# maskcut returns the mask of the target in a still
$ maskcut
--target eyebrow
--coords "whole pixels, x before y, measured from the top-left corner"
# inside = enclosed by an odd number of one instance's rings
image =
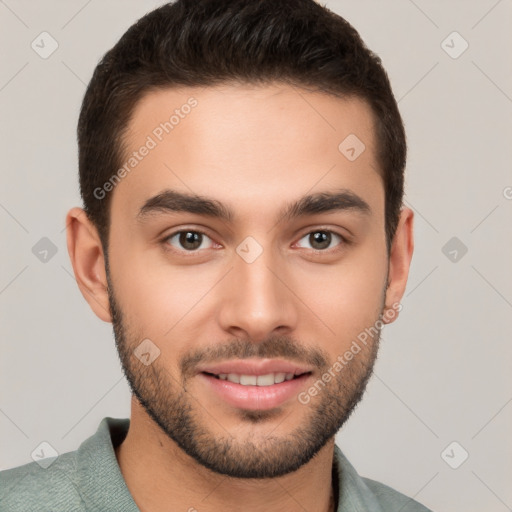
[[[185,212],[219,219],[231,223],[235,218],[234,212],[218,200],[199,195],[180,192],[173,190],[166,190],[145,201],[137,216],[140,221],[154,214],[161,213]],[[286,204],[278,215],[278,219],[287,220],[323,213],[333,213],[339,211],[353,211],[366,215],[371,215],[372,211],[368,203],[355,193],[347,189],[342,189],[330,192],[321,192],[303,196],[295,202]]]

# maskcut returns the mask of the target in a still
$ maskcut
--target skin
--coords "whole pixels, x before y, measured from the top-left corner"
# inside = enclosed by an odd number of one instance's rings
[[[125,141],[130,151],[138,149],[157,126],[192,96],[199,104],[112,190],[108,280],[104,255],[97,230],[78,207],[68,212],[68,248],[78,285],[93,311],[100,319],[117,324],[116,339],[123,364],[156,411],[172,417],[165,407],[178,393],[190,405],[194,426],[200,428],[208,445],[229,437],[231,453],[247,464],[251,463],[249,445],[263,463],[283,463],[283,475],[272,478],[237,478],[211,470],[181,448],[133,395],[129,433],[115,453],[129,490],[141,510],[166,511],[170,502],[175,510],[237,511],[243,498],[244,510],[297,510],[298,504],[306,510],[334,510],[331,474],[333,459],[334,431],[299,468],[286,473],[286,461],[302,449],[296,431],[319,433],[313,426],[324,406],[334,403],[347,410],[325,412],[328,424],[339,429],[356,403],[371,372],[378,345],[378,336],[306,406],[294,397],[262,418],[227,404],[196,376],[181,374],[183,359],[196,352],[207,358],[208,350],[243,347],[253,355],[287,354],[286,339],[307,354],[323,354],[325,364],[316,366],[303,388],[308,389],[365,328],[372,326],[384,311],[402,300],[413,251],[413,211],[403,207],[389,257],[386,250],[384,223],[384,190],[375,155],[374,123],[369,105],[357,98],[342,99],[281,84],[259,86],[237,85],[152,91],[137,103]],[[191,213],[154,213],[141,220],[138,213],[145,201],[168,188],[216,199],[235,212],[231,222]],[[283,206],[313,192],[327,192],[340,188],[351,190],[370,205],[370,215],[351,210],[322,213],[286,221],[278,217]],[[192,258],[172,234],[181,229],[204,231],[208,236]],[[147,337],[160,349],[160,356],[149,366],[141,365],[131,352]],[[349,134],[355,134],[367,147],[352,163],[337,148]],[[235,250],[248,235],[254,238],[264,251],[253,263],[246,263]],[[328,230],[346,237],[350,244],[335,237],[325,252],[314,251],[309,233]],[[293,441],[285,458],[283,440]],[[122,318],[112,319],[113,307]]]

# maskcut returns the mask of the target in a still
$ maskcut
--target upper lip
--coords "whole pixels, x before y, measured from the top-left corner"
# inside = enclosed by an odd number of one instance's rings
[[[254,375],[258,376],[273,373],[291,373],[298,375],[311,372],[311,369],[297,363],[276,359],[247,359],[245,360],[234,360],[216,363],[200,365],[198,368],[199,373],[205,372],[217,375],[222,374],[227,374]]]

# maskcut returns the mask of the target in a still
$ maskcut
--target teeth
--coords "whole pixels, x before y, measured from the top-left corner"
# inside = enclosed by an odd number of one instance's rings
[[[286,374],[284,373],[277,373],[273,375],[275,376],[274,377],[275,383],[280,383],[284,381],[285,379]]]
[[[260,386],[266,386],[273,385],[275,382],[273,373],[269,374],[263,375],[257,377],[257,385]]]
[[[253,375],[233,374],[235,373],[225,374],[219,374],[218,377],[221,380],[225,380],[243,385],[264,386],[268,386],[281,383],[286,380],[287,381],[294,379],[294,373],[281,373],[271,373],[259,376]]]
[[[253,375],[240,375],[240,384],[245,385],[257,385],[257,376]]]

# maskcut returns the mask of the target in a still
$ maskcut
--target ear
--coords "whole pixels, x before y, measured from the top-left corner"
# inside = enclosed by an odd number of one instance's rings
[[[67,236],[67,246],[76,281],[81,292],[95,314],[102,320],[106,322],[111,322],[111,317],[108,296],[104,254],[100,238],[97,229],[91,222],[83,209],[77,207],[71,209],[66,216]]]
[[[392,244],[389,259],[389,263],[388,286],[386,292],[386,308],[393,311],[393,314],[383,315],[383,320],[386,324],[391,323],[396,319],[401,308],[399,305],[405,290],[414,248],[413,227],[414,212],[408,208],[402,208],[399,221]]]

